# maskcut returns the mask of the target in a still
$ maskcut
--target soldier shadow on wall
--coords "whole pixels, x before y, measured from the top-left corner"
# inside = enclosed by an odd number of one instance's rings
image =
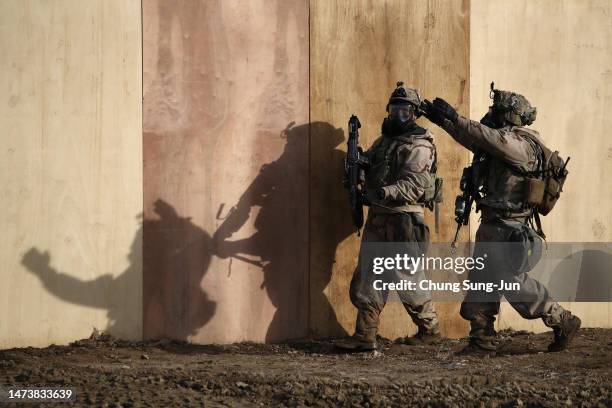
[[[342,336],[347,334],[338,322],[334,311],[324,291],[330,281],[336,247],[355,230],[351,224],[347,200],[338,172],[325,173],[331,167],[341,166],[344,153],[336,148],[344,139],[343,131],[327,123],[315,122],[308,125],[293,126],[293,122],[280,134],[286,141],[283,152],[277,160],[263,166],[259,173],[225,217],[220,217],[224,204],[219,209],[218,218],[223,220],[213,235],[216,256],[257,265],[263,272],[262,286],[276,310],[266,334],[266,342],[303,337],[306,333],[304,328],[309,327],[309,306],[317,311],[317,316],[324,316],[330,334]],[[260,207],[252,222],[257,232],[247,238],[231,240],[230,238],[246,224],[255,207]],[[308,181],[309,167],[307,152],[310,135],[310,149],[315,149],[324,157],[325,165],[316,168],[310,161],[310,181]],[[313,218],[313,208],[318,215]],[[323,207],[326,213],[319,213]],[[318,194],[313,195],[314,188]]]
[[[174,208],[162,200],[156,200],[154,210],[158,219],[145,219],[136,234],[128,254],[129,266],[119,275],[108,273],[90,280],[82,280],[68,273],[59,271],[51,265],[51,255],[34,247],[23,255],[22,264],[41,281],[45,288],[56,297],[70,303],[88,307],[107,310],[108,323],[104,331],[119,338],[140,338],[140,333],[134,333],[134,328],[144,324],[144,338],[168,337],[179,340],[188,340],[188,336],[193,335],[211,319],[215,311],[215,304],[201,287],[201,281],[210,261],[211,241],[209,234],[191,222],[190,218],[179,216]],[[143,259],[143,229],[145,234]],[[138,294],[143,288],[142,299]],[[185,299],[191,300],[187,306]],[[141,281],[141,269],[144,273]]]

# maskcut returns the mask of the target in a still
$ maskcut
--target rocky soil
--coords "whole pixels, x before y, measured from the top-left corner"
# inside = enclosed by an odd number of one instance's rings
[[[172,341],[142,342],[124,342],[100,333],[67,346],[51,346],[43,349],[23,348],[0,351],[0,386],[25,387],[60,386],[76,388],[77,402],[49,404],[44,406],[107,406],[112,407],[163,406],[248,407],[252,406],[387,407],[612,407],[612,330],[583,329],[570,350],[559,353],[544,353],[552,335],[508,331],[500,334],[502,342],[498,356],[489,358],[455,355],[456,351],[466,344],[465,340],[445,342],[437,346],[411,347],[384,340],[381,352],[346,354],[336,351],[331,340],[321,341],[306,340],[274,345],[248,343],[204,346]]]

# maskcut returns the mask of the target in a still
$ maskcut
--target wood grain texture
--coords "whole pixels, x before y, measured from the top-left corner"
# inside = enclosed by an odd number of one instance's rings
[[[609,108],[612,103],[612,28],[611,21],[612,5],[609,1],[545,0],[536,2],[525,0],[510,3],[502,1],[473,0],[471,18],[471,70],[472,74],[471,115],[480,118],[489,106],[488,89],[489,83],[494,80],[497,88],[522,93],[537,109],[537,119],[530,127],[539,131],[544,141],[554,150],[560,151],[562,156],[572,158],[568,165],[569,176],[564,186],[564,193],[553,211],[543,219],[543,227],[550,242],[612,242],[612,191],[609,180],[612,169],[612,143],[608,134],[612,124]],[[583,326],[608,327],[612,326],[612,303],[574,303],[567,306],[582,318]],[[548,330],[541,321],[525,321],[504,302],[500,316],[500,326],[537,331]],[[491,29],[490,21],[499,21],[495,30]]]
[[[308,273],[308,2],[304,0],[247,1],[145,0],[144,5],[144,194],[145,198],[144,259],[144,331],[146,339],[164,336],[198,342],[271,341],[303,336],[307,332]]]
[[[46,346],[52,343],[64,344],[90,335],[94,326],[126,339],[140,339],[142,334],[142,244],[139,217],[142,211],[141,50],[140,0],[94,0],[83,2],[63,0],[0,1],[0,163],[0,225],[2,229],[0,244],[0,348],[20,346]]]
[[[418,88],[424,97],[442,96],[466,115],[469,111],[469,1],[369,1],[311,0],[310,54],[311,58],[311,121],[322,125],[312,128],[310,154],[311,174],[310,219],[311,309],[310,324],[314,335],[342,335],[353,331],[356,312],[349,300],[348,288],[357,259],[359,240],[353,233],[346,196],[341,186],[343,153],[346,148],[346,127],[350,114],[357,114],[362,122],[361,145],[367,147],[379,134],[387,100],[397,81],[402,80],[409,86]],[[422,119],[423,125],[431,128],[437,136],[436,142],[440,157],[440,174],[445,180],[445,201],[441,209],[440,234],[432,233],[432,241],[451,242],[454,233],[453,206],[461,171],[470,156],[438,128]],[[400,303],[391,301],[383,312],[381,334],[390,337],[405,335],[414,329]],[[466,333],[466,325],[458,315],[458,303],[437,304],[444,334],[455,337]],[[433,215],[428,213],[427,220],[433,233]],[[465,241],[469,235],[466,230],[461,237]]]

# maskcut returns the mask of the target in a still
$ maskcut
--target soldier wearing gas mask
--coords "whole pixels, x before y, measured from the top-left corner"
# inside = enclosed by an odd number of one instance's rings
[[[517,282],[521,288],[517,291],[496,291],[490,295],[468,290],[461,307],[461,316],[471,323],[470,343],[464,351],[488,354],[494,354],[498,344],[494,327],[494,322],[499,310],[501,296],[505,296],[514,309],[525,319],[541,318],[547,326],[553,328],[554,340],[548,347],[548,351],[559,351],[565,349],[580,327],[581,321],[554,301],[541,283],[526,274],[538,260],[532,259],[541,247],[540,236],[544,237],[540,224],[538,210],[542,205],[542,191],[539,198],[534,201],[532,184],[536,186],[545,184],[544,151],[549,151],[543,144],[536,131],[525,127],[535,121],[536,111],[523,95],[494,89],[491,84],[493,104],[479,123],[459,115],[444,99],[436,98],[433,102],[425,101],[425,116],[446,131],[459,143],[474,153],[475,158],[469,173],[474,185],[476,207],[481,213],[481,223],[476,233],[474,257],[489,253],[485,269],[471,269],[468,278],[471,282]],[[567,173],[564,166],[557,172],[564,178]],[[538,232],[533,230],[535,218]]]
[[[365,180],[366,204],[370,206],[361,244],[359,264],[354,273],[350,287],[350,297],[353,304],[358,310],[355,334],[349,339],[336,343],[339,348],[358,351],[375,349],[380,315],[387,301],[388,290],[375,290],[374,280],[382,278],[369,270],[370,260],[364,254],[368,245],[379,243],[389,243],[416,257],[426,252],[429,239],[429,230],[424,220],[424,207],[436,199],[436,150],[431,132],[415,123],[422,102],[417,90],[404,87],[399,81],[388,102],[387,108],[388,116],[382,123],[382,134],[364,154],[366,158]],[[414,345],[433,344],[440,340],[437,315],[429,292],[417,290],[411,291],[397,291],[401,301],[418,329],[415,336],[402,339],[405,343]],[[419,279],[423,272],[412,275],[407,271],[393,270],[386,275],[386,281],[398,281],[405,278]]]

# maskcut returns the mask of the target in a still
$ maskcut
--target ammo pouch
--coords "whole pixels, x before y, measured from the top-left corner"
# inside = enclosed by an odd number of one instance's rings
[[[537,178],[526,178],[525,180],[524,201],[527,205],[532,206],[536,206],[541,204],[544,198],[545,186],[545,181]]]
[[[553,209],[561,194],[563,185],[568,174],[566,167],[569,158],[565,161],[560,157],[558,151],[552,151],[545,146],[540,140],[534,137],[527,131],[524,128],[521,132],[539,152],[540,160],[539,169],[534,172],[526,173],[522,173],[525,177],[524,203],[536,208],[538,213],[545,216]]]

